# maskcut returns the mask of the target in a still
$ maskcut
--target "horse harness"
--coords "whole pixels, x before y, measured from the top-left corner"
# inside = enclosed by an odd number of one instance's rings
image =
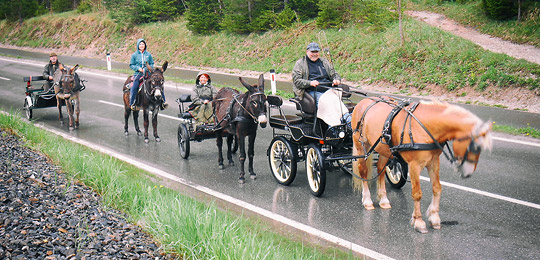
[[[152,79],[152,75],[149,76],[151,77],[144,79],[143,85],[143,92],[147,98],[148,99],[153,101],[153,103],[159,100],[154,96],[156,89],[160,88],[159,89],[163,92],[163,80],[159,80],[161,84],[154,84],[156,83],[154,79]],[[150,90],[145,86],[148,84],[151,86]],[[161,98],[160,98],[161,100],[163,99]],[[140,87],[139,90],[140,92]]]
[[[217,126],[213,131],[224,129],[227,125],[231,125],[231,126],[235,132],[236,128],[234,122],[250,122],[252,119],[255,124],[258,124],[258,120],[257,117],[247,110],[245,102],[246,104],[250,100],[255,96],[264,95],[264,92],[256,92],[250,95],[245,100],[245,95],[239,99],[239,96],[242,96],[244,94],[233,94],[233,98],[229,104],[227,109],[226,114],[219,122],[215,124]],[[228,124],[221,127],[217,127],[223,122],[229,120],[230,120]],[[235,112],[234,110],[234,103],[238,103],[239,107]],[[244,116],[244,112],[248,114],[251,118],[251,119]],[[214,113],[215,121],[217,121],[217,117],[215,114],[215,106],[214,109]],[[214,100],[219,101],[225,100],[225,98]]]
[[[81,91],[85,89],[85,86],[76,73],[72,74],[74,75],[66,74],[61,75],[59,82],[55,82],[55,85],[57,85],[62,93],[67,94],[71,94],[74,92]],[[64,88],[62,83],[70,81],[72,79],[75,86],[70,92],[64,93]]]
[[[374,105],[381,102],[385,103],[393,108],[388,115],[384,123],[381,135],[367,152],[364,148],[365,160],[373,152],[379,143],[387,144],[393,156],[402,159],[399,152],[403,151],[418,150],[433,150],[440,149],[447,159],[453,164],[462,159],[462,160],[458,167],[461,167],[465,161],[475,163],[479,160],[472,160],[468,159],[468,153],[479,154],[481,151],[481,146],[475,143],[475,136],[472,134],[469,136],[454,139],[452,140],[460,141],[471,139],[471,141],[463,157],[463,158],[456,158],[448,142],[451,140],[439,143],[420,120],[413,114],[420,102],[415,102],[411,104],[409,100],[400,99],[396,102],[397,99],[373,98],[369,98],[375,102],[373,102],[365,109],[363,114],[354,131],[360,133],[360,137],[358,141],[364,146],[364,142],[361,140],[362,134],[361,130],[364,124],[364,120],[367,113]],[[400,143],[394,147],[391,142],[392,136],[392,122],[401,110],[403,110],[407,113],[400,136]],[[420,125],[433,141],[433,143],[415,143],[412,134],[412,118]],[[411,143],[403,144],[405,129],[408,120],[409,124],[409,136]]]

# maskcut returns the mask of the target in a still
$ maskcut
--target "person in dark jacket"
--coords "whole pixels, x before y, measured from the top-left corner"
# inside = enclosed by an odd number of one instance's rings
[[[196,84],[193,90],[194,94],[192,94],[192,102],[189,113],[195,118],[198,123],[214,123],[213,110],[211,102],[217,95],[217,90],[211,84],[211,79],[209,75],[205,72],[199,72],[196,78]]]
[[[140,82],[148,71],[147,72],[146,63],[153,69],[154,65],[154,61],[151,53],[147,49],[147,45],[144,39],[139,39],[137,42],[137,49],[132,55],[130,61],[130,67],[134,72],[134,78],[133,85],[130,92],[130,105],[133,111],[136,109],[134,104],[138,90]],[[163,99],[162,109],[168,108],[168,104],[166,102],[164,90],[162,95]]]
[[[60,66],[60,65],[64,66],[58,60],[57,54],[53,52],[54,53],[50,53],[50,60],[48,64],[44,66],[43,75],[44,79],[45,78],[46,82],[44,85],[44,91],[49,91],[54,82],[53,80],[53,76],[55,72]]]

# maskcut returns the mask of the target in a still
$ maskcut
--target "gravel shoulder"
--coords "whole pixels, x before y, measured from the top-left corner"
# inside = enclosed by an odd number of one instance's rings
[[[0,259],[173,259],[177,257],[164,252],[151,236],[143,232],[141,228],[128,222],[122,212],[103,206],[100,202],[100,196],[78,181],[67,179],[61,169],[50,162],[46,156],[28,149],[20,139],[0,128]]]

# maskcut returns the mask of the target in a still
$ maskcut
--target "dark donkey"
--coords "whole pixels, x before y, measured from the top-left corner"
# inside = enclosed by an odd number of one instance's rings
[[[72,68],[68,70],[64,66],[60,65],[59,69],[54,73],[53,78],[55,83],[54,88],[56,96],[60,122],[63,123],[62,110],[62,102],[65,102],[68,114],[69,124],[69,129],[71,130],[79,128],[80,100],[80,95],[81,87],[78,77],[75,72],[79,67],[78,63]]]
[[[163,102],[162,94],[164,87],[164,78],[163,73],[167,70],[168,63],[166,60],[161,68],[152,69],[147,63],[146,65],[149,75],[143,82],[137,95],[138,95],[136,103],[138,108],[142,106],[144,118],[144,131],[145,143],[149,142],[148,136],[149,116],[149,111],[152,111],[152,123],[154,136],[157,142],[161,141],[157,133],[157,118]],[[125,130],[125,134],[128,135],[128,121],[131,110],[129,103],[130,90],[126,87],[133,81],[131,76],[125,81],[123,89],[124,93],[123,97],[125,112],[124,110],[125,124],[124,128]],[[140,136],[141,134],[138,124],[138,118],[139,108],[135,111],[133,111],[134,124],[138,135]]]
[[[228,145],[227,157],[230,165],[234,165],[232,158],[231,147],[234,135],[237,135],[240,151],[239,157],[241,168],[239,182],[245,184],[245,177],[244,164],[246,159],[245,144],[245,137],[248,136],[248,145],[249,171],[251,179],[255,179],[256,175],[253,170],[254,145],[256,136],[256,132],[259,124],[264,128],[267,122],[266,113],[266,97],[264,93],[264,78],[262,73],[259,78],[258,85],[251,85],[247,83],[240,77],[239,80],[248,90],[245,94],[241,94],[237,91],[230,88],[224,88],[219,91],[213,102],[216,118],[218,123],[216,133],[216,141],[218,149],[218,162],[221,169],[224,169],[222,152],[223,134],[227,134],[227,147]]]

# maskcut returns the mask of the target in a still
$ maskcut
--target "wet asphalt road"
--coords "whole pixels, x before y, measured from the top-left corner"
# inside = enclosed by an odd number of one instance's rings
[[[87,81],[87,88],[81,95],[81,126],[79,130],[69,132],[67,125],[59,125],[56,108],[34,110],[34,122],[100,145],[129,156],[192,182],[226,194],[396,259],[540,259],[540,196],[539,192],[540,142],[533,140],[525,140],[533,144],[521,144],[495,139],[492,153],[483,153],[476,173],[469,179],[460,179],[445,159],[441,159],[441,181],[460,186],[455,188],[443,185],[441,208],[442,229],[438,231],[430,229],[428,234],[415,233],[408,224],[413,208],[410,183],[399,190],[388,189],[392,209],[367,211],[362,208],[359,194],[352,193],[350,176],[337,171],[328,173],[327,188],[322,198],[315,198],[310,194],[303,164],[299,162],[297,178],[288,188],[277,184],[269,170],[266,150],[271,141],[272,131],[268,128],[260,130],[257,137],[255,166],[258,178],[241,185],[237,183],[239,166],[228,167],[224,170],[218,170],[215,142],[211,140],[191,144],[191,155],[187,161],[180,158],[176,142],[177,110],[173,100],[181,93],[187,93],[192,86],[173,83],[165,89],[171,108],[161,113],[169,117],[160,117],[158,129],[162,142],[157,144],[152,137],[149,144],[145,144],[142,137],[136,137],[130,121],[131,136],[125,137],[123,133],[123,109],[121,105],[121,85],[127,75],[114,75],[103,72],[80,70],[79,75]],[[40,75],[44,62],[36,62],[37,66],[0,58],[0,108],[5,111],[22,108],[24,93],[23,76]],[[465,187],[522,201],[533,203],[527,206],[515,202],[489,197],[458,188]],[[426,210],[430,200],[430,183],[422,180],[422,213]],[[496,109],[484,113],[496,116],[500,111]],[[536,115],[528,115],[526,120],[534,119]],[[505,119],[512,120],[516,117],[505,115]],[[477,113],[483,119],[490,117]],[[375,185],[371,185],[374,196]],[[427,177],[427,173],[423,172],[422,176]]]

